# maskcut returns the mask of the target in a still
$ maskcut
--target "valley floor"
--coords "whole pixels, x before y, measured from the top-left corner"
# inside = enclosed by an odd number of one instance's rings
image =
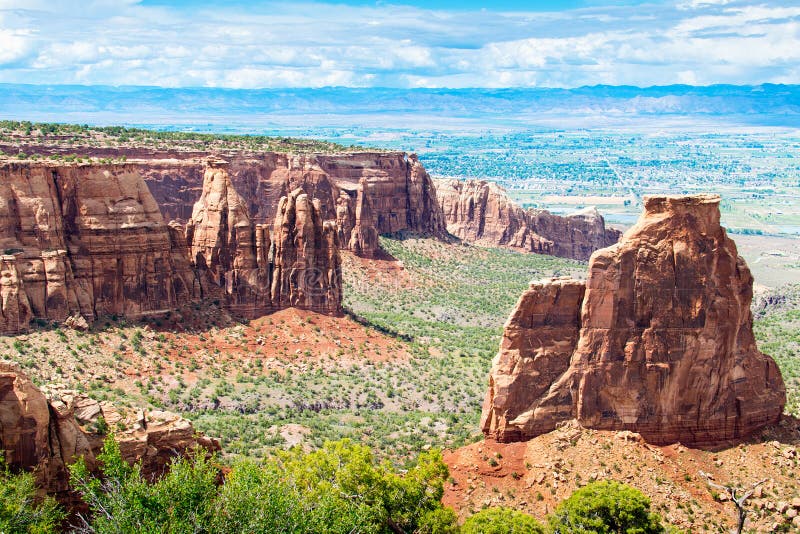
[[[427,448],[444,448],[453,479],[446,486],[446,501],[464,515],[488,505],[511,505],[541,517],[581,483],[608,476],[641,488],[665,517],[694,531],[722,532],[734,519],[733,505],[717,501],[697,473],[702,470],[713,474],[718,482],[748,482],[763,474],[771,479],[754,503],[756,525],[768,528],[779,522],[781,503],[798,496],[797,420],[785,418],[786,429],[767,432],[762,439],[713,453],[674,446],[653,448],[632,437],[568,427],[524,444],[483,444],[477,427],[489,369],[507,316],[530,280],[557,275],[582,276],[586,265],[575,261],[406,236],[381,239],[387,257],[370,262],[345,253],[343,263],[347,317],[335,318],[290,309],[250,322],[235,320],[217,307],[196,305],[163,318],[140,323],[107,320],[84,332],[41,325],[28,334],[0,339],[0,355],[19,362],[39,384],[60,382],[125,409],[143,406],[173,410],[193,420],[198,429],[220,439],[228,461],[241,457],[263,457],[285,446],[320,447],[325,440],[350,437],[371,447],[378,456],[402,465]],[[787,410],[797,416],[800,379],[799,297],[793,285],[773,290],[756,313],[755,331],[761,348],[779,362],[790,394]]]

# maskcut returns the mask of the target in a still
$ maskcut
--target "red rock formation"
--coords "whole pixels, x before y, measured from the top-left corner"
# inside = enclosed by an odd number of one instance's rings
[[[312,199],[300,188],[280,199],[274,225],[274,243],[266,226],[252,223],[244,200],[235,189],[223,162],[212,163],[205,172],[202,194],[194,207],[192,219],[187,227],[187,239],[190,243],[192,260],[206,296],[224,298],[228,306],[235,311],[253,317],[290,306],[330,314],[341,314],[341,276],[338,235],[335,224],[326,226],[322,218],[320,201]]]
[[[494,361],[481,426],[487,437],[503,441],[526,439],[553,429],[558,422],[573,418],[588,428],[636,431],[652,443],[680,442],[707,447],[743,437],[780,418],[786,398],[784,384],[775,362],[756,348],[751,318],[752,275],[720,224],[719,196],[702,195],[685,197],[647,197],[644,214],[617,245],[596,252],[591,258],[584,297],[580,299],[581,282],[560,280],[534,286],[523,295],[507,325],[500,352]]]
[[[16,333],[27,327],[32,317],[30,306],[27,295],[24,289],[22,278],[17,267],[16,257],[12,255],[3,255],[0,259],[0,309],[2,313],[0,317],[0,334]]]
[[[336,220],[338,227],[339,241],[343,246],[365,256],[373,256],[378,249],[377,235],[405,230],[440,237],[446,236],[444,220],[437,202],[433,182],[415,156],[397,152],[338,154],[291,155],[271,153],[259,154],[230,154],[225,156],[230,162],[227,168],[233,186],[243,198],[253,222],[257,224],[274,224],[280,198],[299,188],[318,201],[322,220]],[[146,160],[141,164],[142,172],[165,217],[187,222],[192,216],[188,207],[202,194],[204,155],[194,153],[190,159],[186,154],[182,160]]]
[[[379,241],[378,222],[375,211],[372,206],[372,199],[374,195],[370,190],[370,185],[366,179],[362,178],[359,183],[356,202],[355,217],[354,227],[350,235],[349,243],[347,248],[356,254],[363,257],[373,257],[379,249]]]
[[[21,370],[18,364],[0,359],[0,445],[6,462],[14,469],[38,469],[37,476],[39,481],[54,492],[66,490],[69,478],[66,466],[73,455],[90,454],[89,441],[83,437],[75,420],[62,420],[57,416],[51,417],[49,402],[42,393]]]
[[[341,269],[338,251],[339,246],[337,228],[332,222],[322,223],[320,201],[311,198],[299,188],[280,200],[274,224],[274,270],[271,295],[273,304],[279,308],[296,307],[329,314],[341,314]]]
[[[539,427],[531,429],[532,415],[552,384],[559,378],[569,366],[571,356],[578,342],[580,326],[580,307],[584,297],[585,287],[584,282],[568,279],[533,282],[529,289],[523,293],[505,326],[500,350],[494,361],[489,381],[489,391],[484,402],[482,427],[484,431],[505,441],[515,441],[555,429],[555,423],[571,417],[569,412],[545,419],[552,427]]]
[[[161,217],[158,207],[134,167],[126,165],[87,166],[59,166],[32,163],[0,165],[0,247],[16,260],[4,260],[3,313],[13,324],[4,329],[7,333],[24,329],[31,316],[58,322],[78,313],[91,320],[101,314],[135,316],[171,309],[192,296],[186,293],[191,286],[189,273],[177,271],[173,260],[169,232]],[[12,282],[15,262],[18,281]]]
[[[595,209],[591,208],[565,217],[554,215],[545,210],[525,210],[511,200],[503,189],[493,182],[480,181],[436,180],[437,197],[449,232],[462,240],[492,246],[503,246],[541,254],[547,254],[583,260],[587,260],[593,251],[616,242],[621,234],[617,231],[606,227],[603,219]]]
[[[69,477],[67,466],[83,456],[90,467],[95,466],[95,456],[100,450],[104,436],[94,433],[100,416],[113,425],[125,419],[110,404],[97,402],[84,394],[52,386],[43,391],[35,386],[16,363],[0,359],[0,448],[7,463],[14,469],[35,470],[39,486],[51,493],[62,493],[68,490]],[[150,478],[163,473],[171,459],[199,446],[210,452],[219,451],[219,441],[197,434],[190,421],[168,412],[139,413],[125,420],[125,430],[117,430],[115,436],[125,459],[132,463],[142,461],[142,473]]]
[[[300,235],[307,241],[298,257],[293,247],[282,242],[280,251],[270,254],[272,243],[266,226],[252,223],[245,200],[236,192],[223,162],[212,162],[204,174],[204,182],[185,230],[179,223],[166,224],[136,165],[53,165],[30,163],[0,165],[0,246],[4,253],[0,262],[0,333],[15,333],[25,329],[32,318],[63,322],[81,317],[92,320],[102,315],[137,317],[169,311],[200,298],[217,298],[232,310],[252,318],[290,305],[325,313],[341,312],[341,274],[338,265],[338,240],[325,231],[320,204],[303,203],[302,230],[283,220],[277,227],[287,224],[288,240]],[[273,270],[277,263],[291,274],[274,290]],[[302,277],[297,261],[311,262]],[[336,302],[322,302],[329,297]]]

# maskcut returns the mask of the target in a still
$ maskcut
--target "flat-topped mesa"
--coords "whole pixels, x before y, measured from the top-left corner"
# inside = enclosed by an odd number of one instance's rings
[[[415,155],[398,152],[360,152],[343,154],[318,154],[242,153],[225,155],[230,162],[226,167],[232,184],[241,196],[254,223],[273,225],[281,198],[300,188],[310,197],[318,200],[322,220],[336,220],[341,247],[366,257],[374,256],[379,248],[377,235],[405,231],[445,238],[447,232],[431,179]],[[203,183],[203,154],[195,154],[193,158],[152,160],[141,164],[144,175],[165,217],[186,223],[191,217],[190,205],[201,195]]]
[[[617,242],[621,234],[617,230],[605,227],[605,222],[595,208],[589,208],[568,216],[557,216],[545,210],[525,210],[510,199],[505,190],[493,182],[472,180],[463,181],[451,180],[436,180],[437,198],[450,233],[463,240],[493,246],[502,246],[537,253],[584,260],[588,259],[593,251]]]
[[[648,197],[643,215],[618,244],[592,254],[587,282],[563,280],[535,284],[522,296],[506,327],[500,350],[494,361],[482,417],[482,430],[487,437],[503,441],[525,440],[554,429],[559,422],[573,418],[586,427],[607,430],[632,430],[654,444],[678,442],[699,446],[715,446],[745,437],[780,418],[786,400],[784,382],[774,361],[757,350],[752,330],[751,303],[753,278],[719,221],[719,197],[713,194],[681,197]]]

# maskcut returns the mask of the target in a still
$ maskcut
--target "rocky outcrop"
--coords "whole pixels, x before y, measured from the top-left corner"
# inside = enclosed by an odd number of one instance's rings
[[[285,229],[284,239],[306,238],[299,261],[294,248],[282,244],[276,253],[267,226],[252,223],[245,199],[235,190],[224,161],[210,160],[203,176],[203,184],[186,227],[176,222],[166,224],[136,164],[51,165],[40,163],[8,163],[0,166],[0,322],[0,332],[7,334],[23,331],[34,318],[47,321],[89,320],[111,315],[135,318],[169,311],[201,298],[218,299],[232,310],[252,318],[291,305],[326,313],[341,312],[341,285],[336,228],[325,230],[320,204],[303,203],[308,217],[283,221],[275,227]],[[276,287],[272,280],[276,263],[289,275]],[[296,262],[309,260],[307,270]],[[304,227],[292,227],[297,219]]]
[[[312,199],[300,189],[296,189],[280,201],[274,224],[274,271],[271,287],[271,299],[277,308],[297,307],[329,314],[341,314],[341,269],[337,228],[333,222],[322,222],[320,202]]]
[[[464,241],[493,246],[502,246],[537,253],[584,260],[588,260],[593,251],[616,243],[621,235],[619,231],[606,227],[603,219],[594,207],[568,216],[557,216],[545,210],[524,209],[512,201],[504,190],[494,182],[480,181],[436,180],[437,197],[449,232]]]
[[[122,315],[134,317],[168,310],[191,298],[191,273],[179,270],[174,261],[169,232],[161,217],[157,204],[134,167],[127,165],[79,166],[54,166],[30,163],[0,165],[0,245],[5,253],[2,265],[3,329],[8,334],[24,329],[31,317],[52,321],[63,321],[77,313],[90,320],[100,315]]]
[[[95,457],[102,446],[105,431],[100,422],[100,418],[113,429],[124,458],[130,462],[142,462],[142,474],[152,478],[163,473],[171,459],[199,446],[210,452],[219,451],[218,441],[197,433],[189,421],[168,412],[139,412],[125,418],[108,403],[100,403],[84,394],[54,386],[41,390],[34,385],[16,363],[0,359],[0,448],[7,464],[13,469],[34,470],[40,487],[51,493],[59,494],[68,491],[69,475],[66,467],[82,456],[90,467],[95,466]]]
[[[404,230],[437,237],[446,236],[444,220],[437,202],[433,182],[416,156],[397,152],[366,152],[336,155],[316,154],[293,155],[273,153],[224,155],[229,162],[227,169],[233,186],[241,196],[254,224],[274,225],[280,199],[298,188],[319,202],[318,206],[322,219],[336,221],[341,246],[367,257],[374,256],[379,247],[377,236]],[[142,163],[142,173],[166,218],[186,223],[192,216],[190,207],[202,193],[205,154],[183,154],[182,159],[150,160]]]
[[[593,254],[586,283],[561,279],[534,284],[521,298],[506,326],[500,351],[494,361],[481,424],[485,436],[502,441],[524,440],[552,430],[559,422],[574,418],[585,427],[608,430],[630,430],[657,444],[676,442],[706,447],[745,437],[780,418],[786,399],[783,381],[774,360],[757,350],[753,334],[750,308],[753,278],[720,224],[719,197],[711,195],[646,198],[644,214],[617,244]]]
[[[333,315],[341,314],[341,274],[338,233],[335,223],[323,221],[320,202],[311,199],[300,187],[281,199],[274,220],[272,239],[268,227],[252,223],[245,201],[234,188],[225,162],[212,162],[204,174],[204,186],[186,231],[194,269],[201,281],[201,288],[205,296],[224,298],[229,308],[242,314],[253,317],[288,307],[295,307]]]
[[[30,305],[17,264],[16,257],[12,255],[3,255],[0,259],[0,309],[2,313],[0,317],[0,334],[16,333],[27,327],[32,317]]]

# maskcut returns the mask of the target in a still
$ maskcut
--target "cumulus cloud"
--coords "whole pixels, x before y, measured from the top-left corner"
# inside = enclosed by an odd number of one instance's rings
[[[765,0],[755,3],[742,0],[666,0],[662,3],[600,6],[593,3],[584,8],[560,11],[430,10],[415,0],[370,5],[282,2],[255,4],[205,1],[168,6],[135,0],[0,0],[0,82],[229,87],[236,88],[348,86],[442,87],[578,86],[602,83],[646,85],[678,83],[753,83],[795,81],[800,63],[800,0]]]

